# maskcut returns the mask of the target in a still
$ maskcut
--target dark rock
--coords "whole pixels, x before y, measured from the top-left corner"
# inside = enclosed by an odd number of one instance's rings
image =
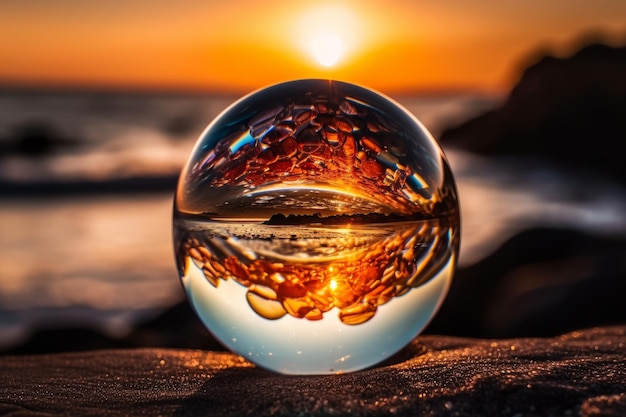
[[[15,126],[11,135],[2,141],[2,148],[0,148],[0,154],[14,154],[31,157],[35,157],[46,156],[63,148],[73,147],[77,145],[77,141],[62,134],[60,130],[51,123],[41,120],[30,120]]]
[[[208,331],[197,317],[188,302],[184,301],[169,308],[156,317],[137,326],[130,334],[123,337],[112,337],[90,328],[68,327],[38,329],[21,344],[4,352],[0,351],[0,354],[10,354],[15,355],[83,351],[89,350],[146,347],[179,348],[200,349],[219,351],[224,349],[219,343]]]
[[[626,53],[626,47],[614,47],[598,44],[591,44],[570,57],[564,59],[547,56],[525,70],[521,79],[501,107],[444,132],[440,138],[443,144],[487,155],[523,156],[542,159],[567,167],[586,172],[597,172],[611,175],[622,182],[626,181],[626,172],[623,168],[623,156],[626,152]]]
[[[102,195],[113,194],[117,195],[130,194],[163,193],[161,192],[173,193],[178,179],[176,175],[163,174],[161,175],[153,175],[111,178],[101,180],[93,179],[76,179],[59,181],[55,179],[25,182],[5,181],[0,180],[0,195],[6,196],[39,198],[52,196],[93,195]]]
[[[125,348],[130,346],[127,342],[106,336],[95,330],[82,328],[67,328],[59,329],[56,328],[52,329],[43,329],[36,332],[24,343],[11,351],[12,354],[35,354],[46,353],[69,352],[102,349]]]
[[[198,131],[200,127],[200,123],[197,117],[191,116],[184,116],[180,116],[174,117],[166,121],[162,128],[163,131],[173,138],[182,138],[194,133]]]
[[[190,350],[150,349],[120,350],[29,356],[8,356],[0,358],[0,414],[26,416],[80,415],[85,416],[151,415],[170,416],[456,416],[626,416],[626,326],[583,330],[553,338],[483,340],[436,336],[420,336],[394,362],[357,373],[321,376],[284,376],[260,369],[231,353]]]
[[[570,230],[546,229],[533,229],[522,232],[507,242],[490,256],[474,265],[458,270],[448,295],[441,309],[427,330],[431,333],[441,333],[464,336],[485,337],[551,336],[578,328],[622,323],[626,323],[626,311],[623,307],[623,299],[626,292],[626,241],[619,239],[601,238]]]
[[[157,317],[149,321],[138,326],[125,340],[129,345],[137,347],[156,346],[166,348],[182,348],[203,349],[217,351],[224,349],[209,332],[196,315],[188,302],[184,301],[166,310],[166,311]]]

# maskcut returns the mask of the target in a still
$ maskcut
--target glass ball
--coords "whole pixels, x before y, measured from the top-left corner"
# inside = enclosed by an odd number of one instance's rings
[[[399,104],[369,89],[342,82],[325,80],[299,80],[271,86],[241,98],[216,118],[201,135],[181,173],[175,195],[173,233],[178,270],[189,301],[210,332],[227,348],[264,368],[286,374],[323,374],[355,371],[375,365],[402,349],[426,326],[440,306],[448,290],[456,264],[459,242],[459,208],[454,180],[442,150],[420,122]]]

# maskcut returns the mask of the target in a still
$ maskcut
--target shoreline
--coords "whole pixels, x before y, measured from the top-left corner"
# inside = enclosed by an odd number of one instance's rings
[[[154,176],[142,176],[123,178],[112,178],[104,180],[91,180],[87,179],[58,181],[30,181],[26,182],[14,181],[0,181],[0,199],[23,198],[77,197],[88,196],[103,196],[116,195],[139,194],[174,193],[178,179],[178,175],[158,175]]]
[[[549,228],[535,228],[518,233],[499,247],[495,252],[476,263],[458,268],[454,276],[450,290],[440,310],[426,329],[425,334],[445,334],[455,336],[484,337],[552,336],[579,328],[626,323],[626,315],[620,295],[626,291],[626,282],[622,279],[626,271],[626,239],[595,236],[569,229]],[[75,322],[57,323],[56,327],[31,325],[26,330],[30,335],[20,343],[0,351],[0,355],[57,352],[69,350],[156,346],[175,348],[199,348],[220,349],[219,345],[202,325],[184,297],[183,288],[177,283],[172,254],[172,270],[170,283],[181,292],[177,301],[134,323],[126,334],[117,337],[107,336],[94,325],[86,326]]]

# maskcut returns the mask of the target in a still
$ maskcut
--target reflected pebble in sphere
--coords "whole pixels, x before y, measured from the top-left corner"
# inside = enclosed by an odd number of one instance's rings
[[[428,324],[446,295],[455,268],[459,242],[459,209],[454,181],[447,162],[438,144],[411,114],[391,100],[371,90],[338,81],[320,80],[301,80],[274,85],[244,97],[225,110],[204,130],[180,176],[175,197],[173,230],[177,266],[190,303],[211,333],[227,348],[262,367],[286,374],[323,374],[355,371],[377,364],[403,348]]]

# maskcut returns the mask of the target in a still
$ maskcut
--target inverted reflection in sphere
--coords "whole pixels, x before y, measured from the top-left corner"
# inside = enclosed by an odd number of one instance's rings
[[[200,137],[180,177],[175,199],[174,218],[174,242],[179,272],[191,304],[209,330],[228,348],[265,368],[285,373],[316,374],[359,370],[382,361],[409,343],[432,318],[448,290],[457,258],[459,237],[459,210],[454,182],[447,162],[438,144],[415,118],[393,101],[368,89],[341,82],[324,80],[301,80],[271,86],[240,99],[214,120]]]

